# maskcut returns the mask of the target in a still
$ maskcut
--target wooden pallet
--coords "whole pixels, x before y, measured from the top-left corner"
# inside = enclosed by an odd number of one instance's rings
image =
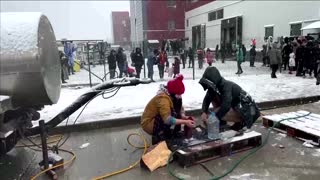
[[[310,114],[306,111],[295,111],[297,112],[293,112],[278,114],[263,116],[263,125],[266,127],[271,127],[276,123],[281,120],[288,118],[294,118],[294,119],[283,121],[278,124],[275,128],[275,130],[280,130],[280,131],[285,133],[289,136],[292,137],[296,137],[296,138],[304,141],[309,140],[311,140],[313,145],[315,145],[319,146],[320,142],[320,115],[312,113]],[[305,116],[306,117],[301,117],[301,116]]]
[[[188,147],[176,151],[175,157],[180,165],[183,167],[187,167],[190,166],[211,160],[226,156],[253,148],[258,146],[262,143],[262,138],[260,133],[253,131],[245,133],[241,136],[234,137],[224,141],[222,140],[212,141]]]

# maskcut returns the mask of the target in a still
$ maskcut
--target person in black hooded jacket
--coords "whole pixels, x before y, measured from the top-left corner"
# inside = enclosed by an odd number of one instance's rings
[[[206,96],[204,98],[202,106],[202,112],[201,119],[206,122],[208,117],[210,103],[212,103],[215,112],[217,117],[220,121],[220,125],[226,125],[226,121],[233,121],[235,122],[231,129],[238,131],[244,127],[251,128],[252,124],[259,118],[260,112],[257,106],[254,101],[240,86],[233,82],[227,80],[222,77],[220,73],[216,67],[208,67],[205,71],[202,77],[199,82],[205,90],[207,90]]]
[[[136,52],[134,53],[132,61],[133,61],[134,66],[136,70],[136,78],[140,78],[140,75],[142,67],[144,64],[144,58],[141,52],[141,49],[140,48],[136,48]]]

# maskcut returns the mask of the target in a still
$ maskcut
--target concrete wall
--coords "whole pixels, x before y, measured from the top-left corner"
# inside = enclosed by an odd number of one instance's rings
[[[130,1],[130,13],[131,31],[131,39],[133,47],[135,47],[139,46],[139,41],[140,43],[143,39],[143,14],[142,7],[143,1],[139,0],[134,0],[136,1]],[[135,42],[138,41],[138,43]]]
[[[263,40],[265,33],[265,25],[274,25],[274,37],[286,36],[290,36],[290,23],[295,22],[302,22],[302,28],[315,20],[320,19],[320,1],[224,1],[218,0],[187,12],[186,13],[186,20],[189,19],[189,25],[186,29],[185,37],[189,37],[189,44],[190,46],[192,41],[191,30],[193,25],[206,24],[207,28],[206,37],[207,41],[206,43],[208,48],[220,43],[220,31],[221,20],[217,20],[208,22],[208,13],[215,10],[222,8],[224,9],[224,19],[241,15],[243,18],[243,43],[248,47],[252,38],[257,38],[257,48],[262,47]],[[307,30],[304,34],[308,33]]]

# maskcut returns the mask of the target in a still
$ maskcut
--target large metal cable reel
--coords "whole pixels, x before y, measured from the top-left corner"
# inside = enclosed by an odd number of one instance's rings
[[[25,128],[23,126],[30,126],[31,120],[35,120],[39,119],[39,114],[36,110],[40,110],[44,105],[51,105],[57,103],[60,97],[61,81],[61,66],[54,32],[48,18],[40,13],[32,12],[16,12],[12,13],[1,13],[1,25],[0,76],[0,140],[8,139],[17,128]],[[9,151],[12,146],[4,145],[2,140],[0,146],[0,155],[4,152]],[[22,120],[29,123],[21,123],[21,116],[26,117]],[[10,142],[15,145],[16,140]]]

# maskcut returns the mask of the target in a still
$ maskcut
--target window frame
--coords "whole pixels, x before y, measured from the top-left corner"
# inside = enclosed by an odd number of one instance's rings
[[[272,28],[272,35],[270,36],[274,37],[274,26],[266,26],[264,27],[265,29],[265,36],[267,39],[270,35],[267,34],[267,30],[268,28]]]
[[[212,11],[208,13],[208,19],[209,23],[211,21],[217,20],[217,11]],[[212,14],[214,14],[214,18],[210,18],[213,17]]]
[[[217,9],[216,18],[219,19],[223,19],[224,15],[224,9],[219,9],[218,11]],[[222,17],[219,18],[218,14],[219,16],[219,12],[222,12]]]
[[[298,36],[302,35],[302,29],[301,31],[302,25],[302,23],[292,23],[294,24],[290,24],[290,36]],[[298,34],[293,34],[293,31],[292,28],[293,30],[292,26],[297,26],[295,25],[300,25],[300,30],[299,28],[300,33]]]

